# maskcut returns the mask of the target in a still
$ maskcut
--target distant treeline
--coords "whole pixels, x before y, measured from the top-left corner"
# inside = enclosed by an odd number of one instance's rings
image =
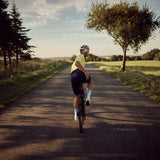
[[[86,60],[87,62],[92,61],[107,61],[108,59],[97,56],[93,54],[89,53],[86,58]],[[72,62],[73,61],[75,60],[77,56],[75,55],[74,54],[71,58]]]
[[[140,56],[126,56],[126,60],[155,60],[160,61],[160,49],[153,49],[149,51]],[[123,56],[121,55],[113,55],[108,58],[100,57],[92,54],[88,54],[86,58],[87,63],[89,61],[122,61]],[[74,61],[76,57],[76,55],[73,55],[71,58],[72,61]]]
[[[126,60],[155,60],[160,61],[160,49],[153,49],[149,51],[140,56],[126,56]],[[121,61],[123,57],[122,55],[113,55],[109,57],[109,60],[112,61]]]

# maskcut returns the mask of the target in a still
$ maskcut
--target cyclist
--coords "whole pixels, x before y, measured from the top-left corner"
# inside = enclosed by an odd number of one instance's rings
[[[86,101],[86,105],[89,105],[90,103],[90,99],[92,87],[92,82],[91,77],[87,72],[84,67],[85,67],[85,58],[89,52],[89,47],[86,45],[82,45],[80,49],[80,55],[77,56],[77,57],[73,63],[71,69],[71,79],[72,87],[74,94],[75,95],[73,104],[74,110],[74,120],[77,121],[78,119],[78,114],[77,116],[78,110],[78,105],[80,92],[79,87],[81,83],[87,83],[87,92]]]

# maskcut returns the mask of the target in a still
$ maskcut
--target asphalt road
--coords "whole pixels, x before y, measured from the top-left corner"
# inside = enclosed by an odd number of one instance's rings
[[[16,102],[0,113],[0,160],[83,160],[160,160],[160,105],[150,100],[146,97],[117,80],[106,74],[90,64],[87,64],[87,71],[91,74],[94,88],[92,93],[91,106],[86,108],[87,116],[84,127],[85,129],[83,134],[79,133],[78,127],[78,123],[73,121],[73,106],[72,108],[73,94],[70,82],[69,68],[66,69],[54,76],[38,87],[25,95]]]

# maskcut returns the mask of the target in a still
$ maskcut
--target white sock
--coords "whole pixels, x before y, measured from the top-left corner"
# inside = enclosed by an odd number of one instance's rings
[[[74,120],[77,121],[78,121],[78,109],[74,109]]]
[[[88,89],[87,96],[86,100],[90,101],[91,92],[93,91],[89,90]]]
[[[78,110],[78,109],[74,109],[74,112],[77,116]]]

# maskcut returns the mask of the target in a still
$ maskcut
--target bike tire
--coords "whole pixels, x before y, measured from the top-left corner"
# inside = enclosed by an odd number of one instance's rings
[[[83,97],[80,97],[79,104],[79,111],[78,115],[79,119],[79,129],[80,133],[83,133],[83,125],[84,121],[82,113],[83,113]]]
[[[79,129],[80,133],[83,133],[83,121],[82,123],[83,119],[82,121],[82,116],[79,116]]]
[[[80,133],[83,133],[84,131],[83,127],[85,116],[85,103],[84,99],[85,97],[85,93],[83,88],[83,84],[80,85],[81,94],[80,95],[78,107],[79,107],[79,111],[78,115],[79,119],[79,129]]]

